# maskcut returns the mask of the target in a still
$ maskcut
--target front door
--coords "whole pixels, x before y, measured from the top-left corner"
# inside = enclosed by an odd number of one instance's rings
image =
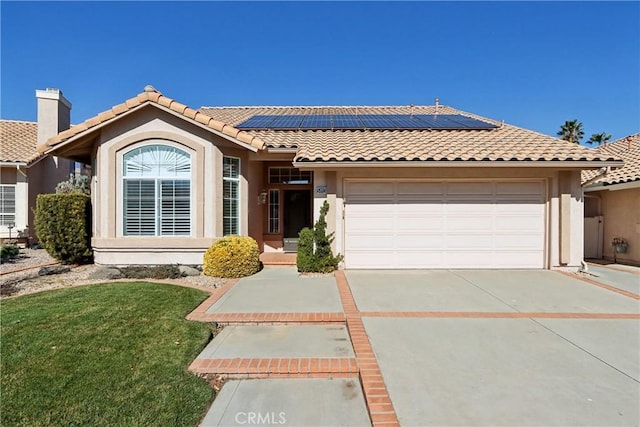
[[[284,251],[293,252],[297,251],[297,245],[299,232],[302,228],[311,226],[311,191],[307,189],[297,189],[293,190],[284,190],[283,223]]]

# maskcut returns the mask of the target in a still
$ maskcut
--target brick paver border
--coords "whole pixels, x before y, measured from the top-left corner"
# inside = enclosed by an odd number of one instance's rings
[[[640,295],[608,285],[604,284],[592,279],[581,276],[576,274],[563,271],[559,271],[559,273],[563,274],[570,277],[574,278],[595,286],[611,291],[633,299],[640,300]]]
[[[215,289],[207,299],[203,302],[194,310],[186,316],[186,319],[189,320],[205,322],[210,322],[209,317],[209,314],[205,312],[213,305],[225,294],[238,282],[238,279],[231,279],[224,284],[220,287]]]
[[[189,368],[192,372],[200,374],[216,374],[234,378],[240,377],[245,378],[270,378],[274,376],[281,377],[310,378],[333,378],[337,376],[358,376],[358,364],[355,358],[222,358],[204,359],[198,358],[193,361]]]
[[[640,313],[569,313],[547,312],[360,312],[361,317],[383,317],[406,318],[510,318],[571,319],[640,319]]]
[[[360,371],[360,377],[367,406],[373,427],[382,426],[399,426],[399,422],[370,342],[365,330],[362,320],[362,315],[356,305],[344,271],[340,270],[334,274],[346,317],[347,325]]]

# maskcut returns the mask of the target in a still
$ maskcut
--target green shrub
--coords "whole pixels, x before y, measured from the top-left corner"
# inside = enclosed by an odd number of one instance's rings
[[[86,263],[92,261],[92,253],[90,241],[91,235],[91,208],[90,197],[83,194],[74,193],[72,194],[40,194],[37,198],[35,214],[35,227],[39,242],[52,257],[65,264],[74,263]]]
[[[314,227],[314,230],[304,229],[299,233],[299,240],[297,260],[298,271],[303,272],[317,272],[326,273],[331,272],[337,269],[338,265],[343,258],[340,254],[334,256],[331,249],[331,244],[333,240],[333,233],[327,235],[326,230],[327,225],[326,220],[326,215],[329,209],[329,203],[325,201],[320,210],[320,216]],[[301,244],[303,245],[301,254]]]
[[[11,259],[16,257],[19,253],[19,248],[17,245],[11,244],[5,244],[1,246],[0,251],[0,258],[3,260]]]
[[[123,278],[136,279],[149,279],[147,278],[156,279],[175,279],[181,277],[182,275],[178,266],[176,265],[159,265],[157,266],[131,266],[119,268],[119,269],[122,274]]]
[[[246,236],[229,236],[217,240],[206,252],[204,256],[203,267],[204,274],[210,276],[228,278],[236,278],[248,276],[256,273],[260,270],[259,251],[257,243],[253,238]]]
[[[297,256],[297,268],[299,272],[310,272],[314,271],[314,253],[313,249],[314,243],[314,232],[306,226],[300,231],[299,236]]]

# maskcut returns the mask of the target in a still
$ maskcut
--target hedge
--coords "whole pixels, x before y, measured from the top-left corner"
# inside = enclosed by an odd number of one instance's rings
[[[92,261],[91,238],[91,206],[90,197],[84,194],[73,193],[69,194],[41,194],[37,196],[35,215],[35,222],[36,234],[40,244],[52,257],[65,264],[76,263],[87,263]]]

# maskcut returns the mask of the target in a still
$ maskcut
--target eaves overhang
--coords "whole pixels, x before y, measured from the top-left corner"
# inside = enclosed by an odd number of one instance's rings
[[[316,161],[294,161],[293,166],[299,168],[343,168],[402,167],[496,167],[494,168],[507,167],[564,168],[589,169],[593,169],[603,167],[611,167],[616,168],[624,166],[622,161],[565,161],[561,160],[541,161],[514,160],[504,161],[485,161],[463,160],[427,160],[425,161],[324,161],[320,162]]]
[[[181,119],[202,129],[220,137],[230,142],[248,150],[254,152],[264,149],[264,143],[260,140],[258,146],[253,145],[227,134],[223,131],[215,129],[185,115],[152,101],[147,101],[139,105],[131,108],[107,120],[92,126],[70,137],[64,141],[51,146],[40,148],[45,154],[56,155],[64,151],[63,149],[74,143],[111,124],[115,121],[135,113],[140,110],[149,106],[152,106],[158,109]]]

